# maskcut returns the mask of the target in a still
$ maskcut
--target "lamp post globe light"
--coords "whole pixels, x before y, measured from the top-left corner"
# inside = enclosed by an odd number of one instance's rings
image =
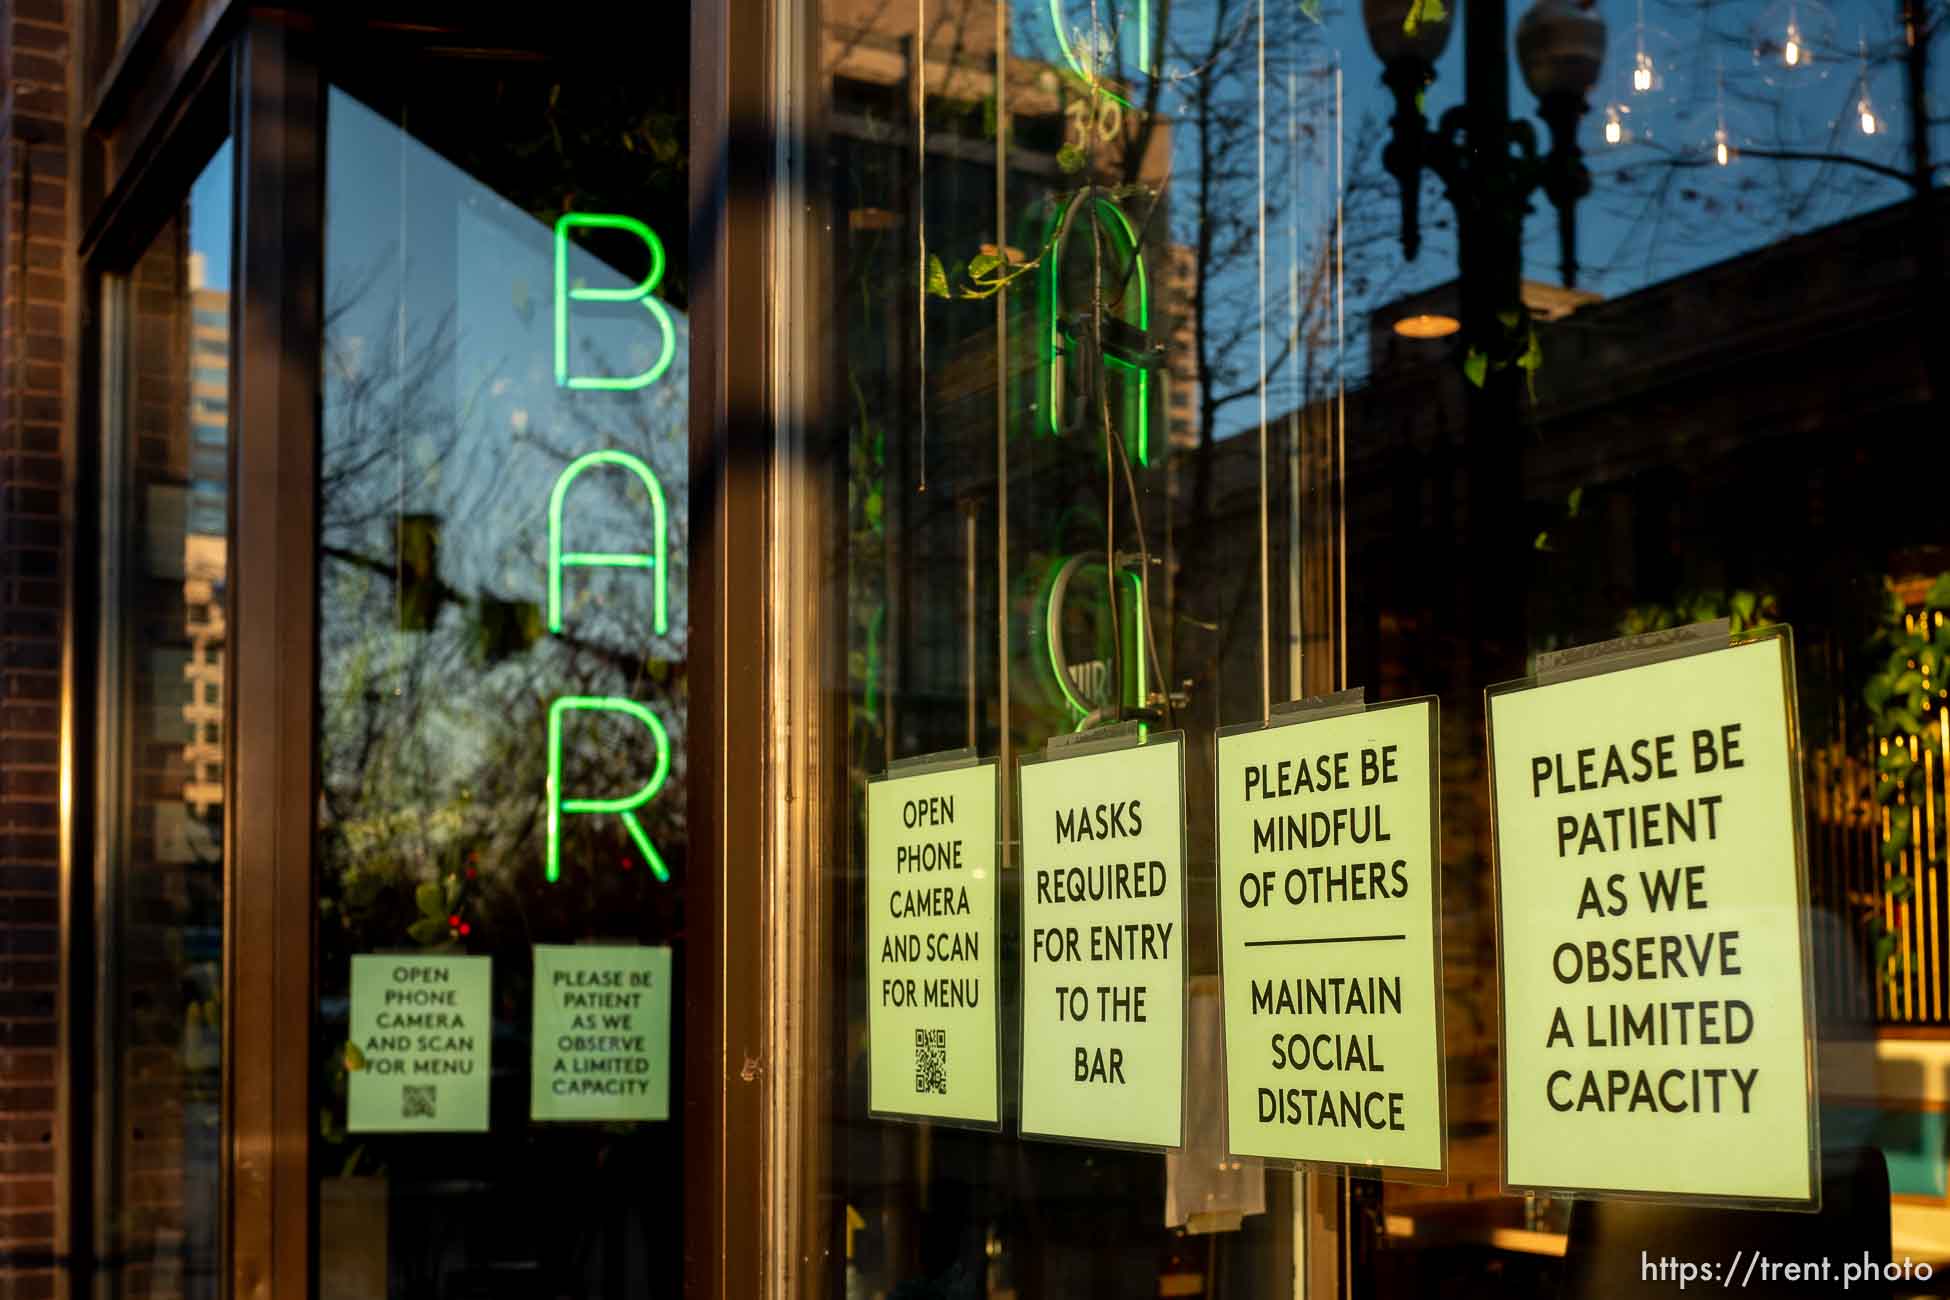
[[[1507,65],[1507,0],[1461,0],[1464,24],[1465,102],[1444,112],[1432,130],[1420,103],[1455,22],[1447,5],[1421,0],[1363,0],[1364,22],[1396,104],[1383,166],[1401,183],[1403,252],[1412,261],[1420,251],[1419,182],[1425,169],[1440,178],[1458,217],[1465,328],[1469,328],[1470,307],[1472,271],[1495,275],[1508,284],[1476,286],[1499,300],[1495,312],[1519,295],[1521,224],[1532,195],[1541,189],[1558,214],[1563,283],[1574,287],[1577,273],[1575,208],[1592,186],[1576,136],[1604,60],[1605,28],[1592,0],[1536,0],[1517,23],[1515,39],[1519,63],[1552,139],[1547,153],[1530,121],[1510,119]]]

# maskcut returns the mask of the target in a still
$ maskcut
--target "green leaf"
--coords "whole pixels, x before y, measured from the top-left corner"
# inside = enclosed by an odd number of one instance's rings
[[[1753,592],[1743,590],[1734,592],[1730,601],[1730,610],[1739,625],[1746,625],[1752,622],[1757,606],[1757,598]]]
[[[1542,364],[1543,356],[1537,335],[1533,329],[1529,335],[1527,346],[1515,363],[1523,370],[1529,399],[1534,405],[1536,398],[1535,377]]]
[[[1879,713],[1884,707],[1892,694],[1892,679],[1888,673],[1879,673],[1870,678],[1864,690],[1865,702],[1871,710]]]
[[[1516,310],[1497,313],[1497,319],[1506,331],[1515,332],[1520,320],[1520,314]]]
[[[1567,517],[1574,520],[1579,516],[1584,488],[1580,486],[1572,490],[1567,499]]]
[[[1412,0],[1403,22],[1403,29],[1406,34],[1414,35],[1422,23],[1440,23],[1446,21],[1447,15],[1441,0]]]
[[[1906,901],[1914,892],[1913,882],[1908,874],[1896,874],[1888,878],[1883,885],[1884,891],[1895,901]]]
[[[1059,168],[1066,173],[1074,173],[1083,169],[1087,161],[1087,155],[1083,149],[1073,144],[1066,143],[1058,151],[1056,158]]]
[[[1897,947],[1897,937],[1892,933],[1882,933],[1877,938],[1874,950],[1874,962],[1876,966],[1880,967],[1888,963],[1894,957]]]
[[[1551,551],[1548,531],[1539,531],[1533,541],[1533,549],[1542,552]]]
[[[1321,5],[1320,0],[1301,0],[1300,9],[1301,13],[1316,24],[1322,23]]]
[[[408,926],[408,934],[415,942],[425,946],[435,946],[447,936],[447,926],[444,917],[439,919],[423,918],[414,922]]]
[[[437,882],[426,882],[416,888],[415,898],[417,908],[423,917],[444,919],[448,913],[444,901],[444,892]]]
[[[985,252],[973,256],[968,265],[968,273],[970,278],[978,280],[990,275],[1000,264],[1001,260],[997,255]]]
[[[345,1068],[349,1071],[358,1071],[366,1068],[367,1062],[360,1048],[354,1042],[348,1041],[343,1046],[343,1057]]]
[[[1925,596],[1924,601],[1926,609],[1935,610],[1950,609],[1950,571],[1939,575]]]
[[[1480,388],[1484,386],[1488,365],[1487,355],[1477,348],[1470,348],[1466,354],[1463,365],[1464,376],[1474,386]]]
[[[1418,114],[1426,114],[1426,89],[1417,91],[1415,98],[1415,106]]]
[[[927,293],[931,296],[946,299],[951,297],[946,273],[940,258],[936,255],[930,254],[927,263]]]

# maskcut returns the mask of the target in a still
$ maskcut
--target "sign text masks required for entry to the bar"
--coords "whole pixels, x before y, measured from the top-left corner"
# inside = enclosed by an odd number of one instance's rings
[[[1727,1198],[1808,1199],[1817,1177],[1810,1148],[1812,1104],[1791,723],[1785,636],[1490,697],[1499,885],[1506,1183],[1515,1186]]]
[[[1019,771],[1023,843],[1021,1128],[1027,1134],[1164,1147],[1179,1147],[1182,1134],[1185,950],[1182,738],[1173,734],[1135,747],[1024,764]]]
[[[1432,759],[1433,701],[1419,700],[1370,711],[1233,733],[1218,740],[1218,882],[1225,1007],[1229,1151],[1239,1155],[1427,1170],[1443,1168],[1442,1035],[1437,1003],[1436,850]]]
[[[870,1108],[873,1112],[990,1124],[999,1122],[998,1045],[997,766],[980,764],[878,779],[868,786],[868,916],[866,981],[869,1006]]]

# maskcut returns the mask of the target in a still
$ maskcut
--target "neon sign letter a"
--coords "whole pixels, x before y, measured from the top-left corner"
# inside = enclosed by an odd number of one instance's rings
[[[549,541],[547,626],[552,635],[563,633],[563,570],[568,567],[637,568],[652,570],[653,629],[658,636],[668,632],[667,515],[664,495],[657,477],[641,459],[620,450],[600,450],[583,455],[569,465],[558,478],[551,492],[548,514]],[[584,471],[600,464],[628,469],[642,484],[650,501],[652,535],[648,552],[567,552],[563,551],[564,509],[570,487]]]
[[[665,269],[665,254],[660,241],[645,223],[626,215],[571,212],[559,218],[554,229],[554,365],[556,385],[570,389],[621,390],[641,389],[658,381],[674,358],[676,339],[673,324],[666,308],[652,295],[660,283]],[[571,375],[569,353],[569,310],[572,302],[633,302],[640,302],[658,324],[662,335],[658,358],[644,372],[629,376]],[[650,257],[649,271],[640,284],[624,288],[600,288],[572,285],[569,273],[570,231],[577,228],[623,230],[635,235],[646,246]]]

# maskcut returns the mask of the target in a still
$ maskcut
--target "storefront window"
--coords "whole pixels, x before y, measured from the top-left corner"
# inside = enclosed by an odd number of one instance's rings
[[[111,292],[123,402],[111,424],[104,579],[114,617],[104,665],[109,694],[108,807],[102,859],[111,938],[103,946],[106,977],[108,1183],[107,1256],[116,1260],[115,1294],[133,1297],[213,1297],[218,1293],[222,1161],[221,1095],[226,858],[224,798],[228,715],[224,688],[228,595],[231,152],[226,144],[204,168],[183,204]]]
[[[847,1047],[828,1188],[850,1293],[873,1295],[1632,1295],[1619,1261],[1670,1239],[1716,1270],[1743,1248],[1800,1248],[1810,1257],[1950,1261],[1942,1108],[1945,917],[1950,536],[1917,496],[1942,419],[1945,369],[1925,327],[1945,282],[1944,127],[1922,110],[1946,85],[1941,14],[1900,4],[1842,22],[1817,6],[1569,4],[1475,6],[1188,3],[831,3],[823,8],[821,193],[830,204],[830,390],[845,396],[825,451],[845,483],[830,602],[845,620],[846,675],[827,702],[849,737],[848,855],[835,869],[844,975],[827,989]],[[1358,716],[1420,758],[1420,801],[1370,804],[1421,848],[1369,854],[1360,823],[1242,823],[1287,884],[1293,930],[1249,939],[1281,954],[1299,1009],[1239,989],[1227,907],[1254,900],[1229,863],[1228,728]],[[1607,745],[1627,756],[1644,727],[1653,823],[1559,816],[1569,900],[1521,884],[1528,844],[1506,762],[1525,745],[1537,808],[1604,792]],[[1251,1126],[1376,1129],[1345,1156],[1246,1156]],[[1686,761],[1655,759],[1688,691],[1728,717],[1685,723]],[[1341,779],[1333,765],[1247,789],[1245,801]],[[1389,1015],[1420,1035],[1411,1061],[1372,1022]],[[1709,629],[1596,654],[1581,647],[1703,624]],[[1146,840],[1162,803],[1183,825]],[[1241,1054],[1243,1017],[1266,1059]]]
[[[320,554],[319,1000],[315,1039],[320,1295],[339,1296],[664,1294],[681,1270],[682,954],[686,880],[687,398],[685,107],[682,77],[653,87],[640,67],[619,81],[610,63],[496,62],[430,53],[354,70],[328,100]],[[667,40],[681,70],[682,23]]]

